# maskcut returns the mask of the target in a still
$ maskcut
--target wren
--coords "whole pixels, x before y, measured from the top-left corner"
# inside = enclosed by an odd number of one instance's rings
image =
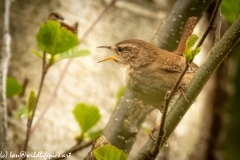
[[[159,48],[154,45],[142,40],[134,39],[125,40],[118,43],[112,46],[100,46],[97,48],[107,48],[114,51],[117,55],[105,59],[98,62],[102,62],[108,60],[113,60],[120,65],[123,70],[127,88],[131,91],[136,98],[138,98],[147,104],[161,109],[164,104],[164,98],[167,91],[171,90],[173,86],[180,74],[184,68],[185,64],[185,58],[182,56],[185,49],[186,41],[190,35],[196,23],[196,19],[194,16],[185,26],[184,32],[177,50],[174,52],[170,52]],[[198,67],[195,63],[191,63],[188,70],[181,81],[180,86],[186,85],[191,79],[196,71],[197,71]]]

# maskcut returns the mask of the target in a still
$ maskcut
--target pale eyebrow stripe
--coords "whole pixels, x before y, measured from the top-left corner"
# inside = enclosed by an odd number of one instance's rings
[[[125,43],[127,44],[121,44],[118,46],[123,47],[128,47],[137,48],[137,46],[133,44],[129,43]]]

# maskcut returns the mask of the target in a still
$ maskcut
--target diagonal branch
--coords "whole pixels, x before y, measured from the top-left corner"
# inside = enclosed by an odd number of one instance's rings
[[[201,91],[204,86],[213,73],[225,59],[229,53],[233,50],[236,44],[239,43],[240,39],[240,15],[238,18],[219,41],[210,51],[207,58],[206,59],[205,63],[203,63],[189,84],[185,94],[187,95],[189,100],[191,103],[187,103],[185,99],[181,97],[177,100],[172,109],[170,110],[167,118],[166,121],[169,121],[171,117],[172,118],[174,119],[170,122],[174,125],[173,126],[165,127],[166,133],[164,137],[164,141],[166,141],[166,138],[169,137],[169,131],[173,130],[177,125],[178,123],[175,122],[176,118],[183,117],[183,116],[186,112],[192,103],[196,98]],[[180,111],[178,107],[182,106]]]

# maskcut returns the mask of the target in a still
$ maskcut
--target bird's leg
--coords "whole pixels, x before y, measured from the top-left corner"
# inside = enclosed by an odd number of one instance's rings
[[[159,129],[162,117],[160,117],[159,121],[157,123],[153,128],[151,131],[150,135],[149,135],[152,140],[154,141],[158,140],[153,136],[155,135],[153,135],[155,131]],[[161,106],[160,108],[162,108]],[[161,110],[160,109],[160,111],[161,111]]]
[[[156,141],[156,139],[153,134],[154,134],[155,131],[159,129],[162,118],[163,117],[161,117],[158,122],[155,126],[154,128],[153,126],[153,130],[152,128],[150,136],[152,140]],[[169,95],[171,92],[172,91],[167,91],[166,94],[165,99],[167,99]],[[161,113],[161,108],[162,108],[164,107],[160,107],[159,111],[160,110]]]
[[[172,91],[167,91],[165,97],[165,101],[169,96],[169,95],[171,92]]]
[[[186,85],[184,84],[180,86],[179,85],[178,89],[181,95],[182,94],[184,98],[187,102],[189,102],[187,98],[186,97],[185,93]]]

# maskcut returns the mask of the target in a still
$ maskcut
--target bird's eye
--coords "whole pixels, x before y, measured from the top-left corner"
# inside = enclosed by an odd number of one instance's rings
[[[118,52],[122,52],[123,48],[121,47],[119,47],[117,48]]]

